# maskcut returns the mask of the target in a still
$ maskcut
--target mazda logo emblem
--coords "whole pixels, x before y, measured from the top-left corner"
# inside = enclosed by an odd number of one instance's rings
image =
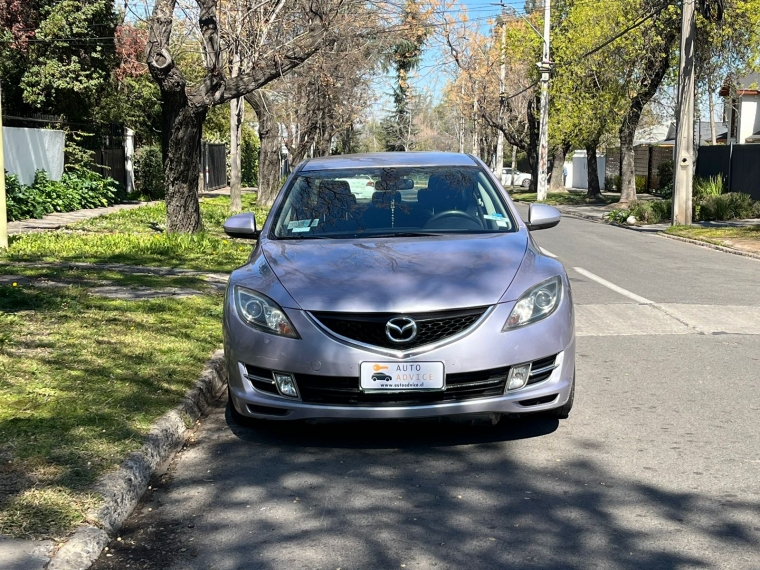
[[[408,317],[397,317],[389,320],[386,324],[385,331],[389,340],[395,343],[406,343],[411,341],[417,336],[418,330],[416,322],[412,319]]]

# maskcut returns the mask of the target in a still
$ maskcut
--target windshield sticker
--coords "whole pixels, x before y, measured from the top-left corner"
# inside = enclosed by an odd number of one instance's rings
[[[495,224],[499,227],[508,227],[508,223],[505,221],[501,221],[497,220]]]
[[[294,233],[299,232],[308,232],[311,230],[311,226],[307,226],[305,227],[296,227],[292,228],[292,232]]]
[[[311,227],[316,227],[318,225],[319,221],[318,217],[316,220],[315,218],[311,224]]]
[[[296,220],[288,222],[288,230],[299,231],[308,231],[308,229],[312,223],[311,218],[306,220]],[[303,230],[304,227],[307,230]]]
[[[500,221],[504,220],[504,216],[502,214],[498,213],[488,215],[484,215],[483,218],[489,220]]]

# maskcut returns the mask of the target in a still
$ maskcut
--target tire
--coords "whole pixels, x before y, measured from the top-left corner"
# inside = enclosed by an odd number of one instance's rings
[[[569,397],[567,401],[563,406],[549,410],[544,413],[545,417],[560,419],[567,419],[573,406],[574,400],[575,378],[574,378]]]
[[[522,181],[521,186],[524,188],[529,188],[531,180],[526,178],[526,179]]]

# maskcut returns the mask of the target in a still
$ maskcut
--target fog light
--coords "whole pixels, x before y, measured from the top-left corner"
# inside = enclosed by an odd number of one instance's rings
[[[292,375],[284,373],[274,372],[273,374],[277,388],[280,394],[287,397],[298,398],[299,396],[295,380]]]
[[[507,390],[509,391],[522,388],[526,385],[530,375],[531,367],[531,363],[526,363],[513,366],[510,368],[507,381]]]

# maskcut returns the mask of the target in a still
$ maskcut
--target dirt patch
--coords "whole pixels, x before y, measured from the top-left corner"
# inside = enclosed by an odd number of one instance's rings
[[[721,245],[742,251],[758,254],[760,254],[760,241],[751,239],[741,239],[738,238],[734,239],[723,239],[717,240]]]

